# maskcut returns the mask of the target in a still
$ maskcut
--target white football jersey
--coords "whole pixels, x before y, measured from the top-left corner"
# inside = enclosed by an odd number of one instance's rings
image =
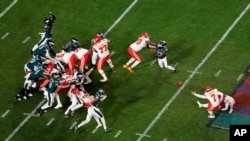
[[[137,52],[141,50],[142,50],[142,48],[146,47],[147,43],[146,42],[151,40],[148,38],[146,38],[142,36],[138,38],[137,41],[136,41],[130,45],[130,49],[131,48],[135,51]]]
[[[96,50],[98,55],[98,57],[103,58],[109,55],[108,44],[110,41],[111,40],[106,39],[102,39],[100,42],[93,45],[94,50]]]
[[[208,92],[205,92],[204,94],[212,105],[214,107],[215,107],[219,106],[222,101],[223,93],[222,93],[216,89],[214,89]]]

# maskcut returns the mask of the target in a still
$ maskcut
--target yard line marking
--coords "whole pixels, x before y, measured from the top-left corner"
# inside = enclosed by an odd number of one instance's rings
[[[7,6],[3,12],[1,12],[0,17],[1,19],[2,17],[3,16],[11,9],[9,8],[12,8],[18,1],[18,0],[14,0],[8,7]]]
[[[25,43],[32,37],[28,36],[22,43],[24,44]]]
[[[137,133],[135,134],[141,137],[143,136],[144,138],[144,136],[147,137],[152,137],[149,135]]]
[[[164,139],[163,140],[163,141],[167,141],[167,138],[166,138]]]
[[[23,115],[31,116],[35,117],[39,117],[39,115],[32,114],[28,113],[23,113]]]
[[[2,115],[1,117],[4,118],[6,115],[7,117],[7,115],[10,111],[11,110],[6,110]]]
[[[197,71],[193,71],[187,70],[187,72],[199,74],[203,74],[202,73]]]
[[[117,138],[122,132],[123,131],[119,130],[114,137]]]
[[[238,78],[237,77],[237,81],[240,81],[243,76],[244,76],[244,74],[240,74]]]
[[[137,2],[139,0],[134,0],[130,5],[121,15],[109,28],[104,34],[105,37],[118,23],[122,20],[122,19],[131,9]]]
[[[155,60],[151,61],[150,66],[152,66],[157,60],[158,59],[153,59]]]
[[[110,54],[110,56],[113,56],[115,53],[115,51],[112,51]]]
[[[220,71],[216,72],[215,77],[218,77],[220,74],[222,70],[218,70]]]
[[[179,63],[178,62],[174,65],[175,69]]]
[[[5,39],[9,34],[9,32],[6,32],[1,38],[1,39]]]
[[[76,126],[77,122],[75,122],[70,126],[69,130],[71,130]]]
[[[55,119],[56,118],[51,118],[50,121],[45,125],[50,126]]]
[[[96,132],[99,128],[96,128],[92,130],[92,134],[95,134]]]
[[[230,32],[235,26],[248,10],[249,10],[250,6],[250,1],[246,7],[236,19],[233,23],[227,30],[220,39],[215,45],[209,52],[205,57],[198,65],[195,69],[184,82],[182,87],[180,87],[177,91],[165,105],[158,114],[148,126],[143,133],[144,134],[141,134],[137,140],[138,141],[140,141],[149,131],[160,118],[163,113],[167,110],[169,106],[176,98],[185,87],[189,81],[193,78],[196,73],[194,72],[198,72],[198,71],[202,66],[208,59],[212,54],[214,52],[227,36]]]
[[[32,116],[32,114],[33,116],[37,108],[39,108],[45,101],[45,99],[43,99],[31,113],[31,114],[26,117],[19,125],[18,127],[14,129],[14,130],[5,140],[5,141],[9,141],[20,129]]]

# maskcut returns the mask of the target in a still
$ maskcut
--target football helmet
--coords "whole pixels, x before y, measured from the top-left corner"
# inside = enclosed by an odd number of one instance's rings
[[[98,89],[98,91],[97,91],[100,95],[104,95],[105,93],[103,89]]]
[[[78,40],[79,39],[73,38],[71,38],[71,43],[75,46],[80,46],[80,44]]]
[[[51,40],[47,40],[47,43],[50,48],[53,48],[55,45],[55,43]]]
[[[49,18],[45,18],[44,20],[44,24],[47,25],[51,24],[51,20]]]
[[[96,35],[93,40],[94,45],[95,43],[99,43],[102,39],[102,37],[97,35]]]
[[[60,77],[61,79],[61,74],[59,73],[52,73],[51,75],[53,79],[58,80]]]
[[[83,73],[79,72],[78,71],[77,76],[79,78],[81,78],[85,75]]]
[[[208,92],[212,90],[213,89],[209,86],[206,86],[204,89],[205,92]]]
[[[104,38],[104,34],[100,32],[99,32],[95,35],[98,36],[100,36],[103,40]]]
[[[159,44],[162,46],[166,46],[167,44],[168,43],[164,40],[160,40]]]
[[[146,38],[150,37],[148,36],[150,35],[146,32],[142,32],[141,36],[145,37]]]

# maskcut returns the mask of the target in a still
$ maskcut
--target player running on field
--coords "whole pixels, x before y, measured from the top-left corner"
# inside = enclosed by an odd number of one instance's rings
[[[155,46],[156,44],[150,41],[150,38],[148,33],[147,32],[143,32],[139,38],[133,43],[129,46],[127,51],[128,51],[129,56],[131,57],[127,63],[123,65],[123,68],[127,69],[130,73],[134,73],[134,67],[135,67],[140,63],[141,63],[142,60],[140,54],[139,56],[139,51],[140,51],[145,47]]]
[[[106,121],[104,116],[100,110],[100,109],[95,106],[95,103],[99,101],[99,98],[97,98],[93,96],[86,94],[82,96],[81,95],[81,99],[83,103],[83,107],[84,105],[87,109],[88,108],[86,119],[76,126],[74,130],[75,132],[81,127],[85,125],[90,122],[90,121],[92,117],[96,120],[98,124],[96,128],[98,128],[102,126],[103,126],[105,132],[109,132],[113,129],[112,128],[108,128],[106,125]],[[103,95],[105,94],[103,90],[98,90],[98,94],[100,92],[101,94],[99,95]],[[105,99],[104,97],[103,101]]]
[[[167,42],[164,40],[159,40],[161,41],[157,44],[156,49],[156,54],[158,59],[156,60],[158,60],[158,64],[160,68],[166,68],[173,71],[174,72],[176,72],[176,69],[172,66],[168,65],[167,58],[167,53],[168,49],[167,46]]]

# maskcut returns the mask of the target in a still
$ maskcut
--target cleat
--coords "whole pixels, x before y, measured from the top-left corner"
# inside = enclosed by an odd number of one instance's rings
[[[233,111],[233,109],[230,109],[229,112],[230,115]]]
[[[38,108],[35,113],[35,115],[40,116],[43,111],[41,108]]]
[[[133,68],[129,67],[127,69],[130,73],[134,73],[134,72]]]
[[[202,106],[202,105],[198,100],[197,103],[200,109]]]
[[[123,68],[126,69],[129,67],[125,64],[124,66],[123,64]]]
[[[102,82],[104,83],[108,81],[108,79],[103,79],[99,81]]]
[[[111,69],[110,67],[111,71],[112,71],[116,70],[115,69],[113,66]]]
[[[109,128],[105,129],[105,131],[106,133],[112,131],[112,128]]]
[[[22,99],[27,100],[27,97],[25,96],[22,97],[24,98]]]
[[[69,111],[70,115],[73,116],[74,115],[74,111],[70,110]]]
[[[77,131],[79,128],[76,126],[75,125],[74,132],[78,132]]]
[[[63,107],[63,105],[59,104],[58,105],[54,107],[54,109],[58,109]]]
[[[216,117],[213,115],[208,115],[208,118],[212,119]]]
[[[178,73],[177,72],[176,68],[175,70],[173,70],[174,73]]]
[[[31,97],[34,95],[31,93],[29,93],[28,96]]]
[[[15,100],[21,101],[22,99],[20,97]]]

